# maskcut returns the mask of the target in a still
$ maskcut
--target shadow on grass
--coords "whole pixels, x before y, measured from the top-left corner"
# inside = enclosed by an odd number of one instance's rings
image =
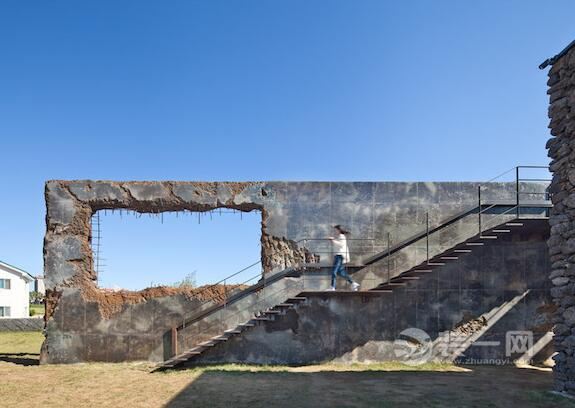
[[[341,371],[295,372],[290,370],[268,371],[219,370],[205,367],[190,370],[190,374],[200,372],[198,376],[164,406],[169,408],[190,407],[251,407],[314,407],[450,407],[466,408],[477,407],[499,407],[520,406],[528,408],[545,407],[575,407],[571,402],[556,400],[546,392],[551,386],[551,377],[549,373],[535,371],[500,368],[481,368],[466,372],[394,371]]]
[[[39,354],[29,353],[0,353],[0,361],[11,363],[24,366],[30,366],[39,365]]]

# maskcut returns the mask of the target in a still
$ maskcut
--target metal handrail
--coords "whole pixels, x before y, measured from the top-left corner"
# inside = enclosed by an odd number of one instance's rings
[[[516,166],[490,181],[490,182],[515,169],[516,175],[516,201],[514,205],[509,203],[501,203],[481,204],[481,185],[478,186],[478,206],[471,208],[453,216],[449,217],[433,228],[429,224],[429,213],[426,213],[426,226],[425,230],[406,239],[391,247],[391,240],[389,232],[387,236],[387,249],[369,258],[364,262],[363,266],[369,266],[387,257],[388,271],[388,283],[390,279],[390,263],[391,255],[425,238],[426,242],[426,258],[429,263],[429,236],[442,230],[472,214],[478,214],[479,236],[483,230],[481,215],[494,208],[501,207],[511,207],[490,219],[488,223],[515,210],[519,217],[520,207],[532,207],[532,205],[522,205],[518,197],[522,194],[544,195],[548,198],[548,193],[532,193],[519,191],[520,178],[519,177],[519,168],[548,168],[544,166]],[[189,318],[182,321],[182,324],[175,329],[180,330],[214,312],[226,307],[230,302],[234,302],[254,292],[266,287],[266,284],[272,283],[291,274],[300,274],[305,268],[305,262],[303,266],[299,264],[268,276],[261,273],[250,278],[240,285],[247,283],[257,278],[262,278],[257,283],[239,291],[229,298],[225,295],[225,300],[195,314]],[[258,261],[219,281],[202,289],[198,294],[223,283],[226,287],[226,282],[230,279],[262,262]],[[293,241],[296,245],[310,241],[329,241],[329,238],[303,238],[297,241]],[[348,241],[374,241],[374,238],[349,238]],[[537,208],[551,206],[544,204],[538,203]],[[205,301],[199,308],[212,301]],[[541,182],[550,180],[537,180]],[[325,253],[317,251],[313,253]]]

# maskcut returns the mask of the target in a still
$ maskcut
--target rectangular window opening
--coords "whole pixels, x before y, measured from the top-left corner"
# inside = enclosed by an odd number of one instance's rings
[[[261,276],[261,212],[257,210],[246,212],[223,208],[207,212],[180,211],[149,214],[123,210],[99,210],[92,218],[92,238],[93,266],[99,288],[107,290],[140,290],[146,288],[160,286],[180,287],[185,286],[198,287],[214,283],[237,284],[254,284]]]

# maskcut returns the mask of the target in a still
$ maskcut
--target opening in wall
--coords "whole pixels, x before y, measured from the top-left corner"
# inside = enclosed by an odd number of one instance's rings
[[[186,211],[145,214],[124,210],[99,210],[92,218],[92,236],[93,266],[99,287],[114,290],[140,290],[148,287],[189,285],[195,287],[215,283],[249,266],[249,270],[227,279],[226,284],[242,283],[248,274],[257,275],[261,273],[260,255],[261,251],[261,211],[244,212],[228,209],[217,209],[209,212],[192,212]]]

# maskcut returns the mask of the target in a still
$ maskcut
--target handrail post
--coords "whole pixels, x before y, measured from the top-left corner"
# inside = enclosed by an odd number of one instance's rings
[[[388,231],[387,236],[387,278],[388,284],[390,281],[390,244],[391,240],[390,239],[390,234]]]
[[[221,324],[222,322],[222,325],[226,318],[227,304],[227,293],[226,278],[224,281],[224,294],[223,309],[221,315]]]
[[[171,348],[172,356],[174,356],[178,355],[178,346],[177,333],[177,329],[176,327],[172,327],[171,330]]]
[[[481,185],[478,185],[478,227],[480,237],[482,233],[482,215],[481,196]]]
[[[426,212],[426,255],[427,263],[429,263],[429,212]]]
[[[516,217],[519,218],[520,216],[520,197],[519,199],[520,194],[519,175],[519,166],[516,166]]]

